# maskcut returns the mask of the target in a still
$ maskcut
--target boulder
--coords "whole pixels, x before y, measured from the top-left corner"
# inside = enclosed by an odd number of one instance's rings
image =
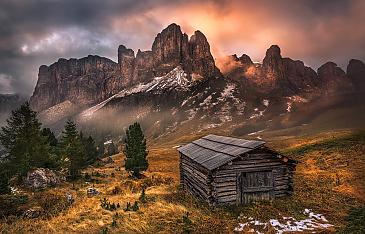
[[[43,208],[41,207],[33,207],[25,211],[23,215],[24,215],[24,217],[32,219],[30,218],[38,218],[43,212]]]
[[[65,177],[56,172],[49,169],[42,168],[38,168],[36,169],[28,172],[26,177],[24,180],[24,186],[31,189],[42,189],[51,186],[57,185],[66,180]]]
[[[87,191],[87,195],[90,196],[98,195],[100,192],[95,188],[88,188]]]

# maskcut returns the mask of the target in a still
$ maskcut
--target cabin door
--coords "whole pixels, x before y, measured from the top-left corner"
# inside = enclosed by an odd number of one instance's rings
[[[269,200],[274,197],[273,178],[273,174],[271,170],[269,171],[242,172],[239,176],[239,188],[240,192],[239,203],[246,204],[250,203],[254,201],[263,200]]]

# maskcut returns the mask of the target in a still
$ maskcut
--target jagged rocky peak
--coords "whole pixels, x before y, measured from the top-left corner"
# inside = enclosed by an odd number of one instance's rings
[[[365,64],[360,60],[355,59],[351,59],[347,67],[347,75],[349,78],[353,83],[357,91],[365,92]]]
[[[210,51],[210,46],[204,34],[199,31],[196,31],[189,40],[188,35],[182,32],[180,26],[174,23],[173,23],[156,35],[150,51],[138,51],[136,56],[134,59],[133,50],[129,49],[122,45],[118,48],[118,61],[121,72],[125,79],[129,80],[131,84],[138,82],[145,81],[152,78],[154,76],[163,76],[178,66],[182,66],[189,76],[196,74],[202,77],[207,78],[218,74],[219,72],[215,66],[214,59]]]
[[[248,67],[254,64],[253,63],[253,62],[249,56],[245,54],[241,54],[243,55],[239,58],[240,63],[246,67]]]
[[[157,66],[162,63],[168,63],[177,64],[182,62],[183,58],[188,56],[188,36],[182,33],[180,26],[174,23],[173,23],[159,33],[157,35],[152,45],[152,49],[154,61]]]
[[[281,50],[279,46],[277,45],[273,45],[266,51],[266,55],[265,58],[263,60],[263,68],[268,72],[276,73],[280,68],[281,69],[282,58],[281,55]]]
[[[126,82],[128,82],[131,80],[132,80],[134,65],[135,55],[133,50],[125,47],[124,45],[120,45],[118,48],[118,61],[119,67],[121,74]]]
[[[218,69],[215,65],[215,62],[213,57],[210,51],[210,46],[204,34],[199,31],[195,31],[195,32],[191,37],[189,41],[189,49],[190,55],[192,62],[191,61],[192,67],[192,73],[195,73],[206,78],[214,76],[216,76],[220,73]]]
[[[318,68],[317,72],[319,80],[320,80],[322,88],[324,88],[324,89],[326,93],[345,92],[351,90],[353,87],[351,81],[343,70],[339,67],[338,67],[336,63],[332,62],[327,62]]]

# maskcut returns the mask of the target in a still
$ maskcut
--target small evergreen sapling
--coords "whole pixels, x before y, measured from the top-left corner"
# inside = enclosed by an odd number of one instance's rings
[[[138,211],[139,210],[139,206],[137,201],[135,201],[133,206],[132,209],[134,211]]]
[[[141,194],[139,198],[139,199],[141,202],[142,203],[146,203],[147,201],[146,194],[145,193],[145,189],[143,186]]]
[[[127,202],[126,208],[123,210],[128,211],[132,210],[131,209],[131,203],[129,202]]]

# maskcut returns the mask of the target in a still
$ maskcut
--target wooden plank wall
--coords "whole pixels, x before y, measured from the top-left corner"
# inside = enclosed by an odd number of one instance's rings
[[[274,184],[274,197],[281,197],[292,193],[293,189],[293,173],[295,168],[283,163],[281,160],[271,153],[259,152],[251,152],[244,160],[237,159],[233,161],[231,165],[227,164],[215,170],[212,175],[213,179],[213,191],[212,191],[214,199],[217,204],[224,204],[226,203],[233,204],[238,202],[239,192],[240,194],[237,178],[241,172],[272,170],[273,172]]]
[[[185,189],[191,193],[196,197],[209,203],[213,202],[212,189],[212,176],[209,170],[206,169],[196,163],[189,158],[182,154],[180,154],[180,185]]]

